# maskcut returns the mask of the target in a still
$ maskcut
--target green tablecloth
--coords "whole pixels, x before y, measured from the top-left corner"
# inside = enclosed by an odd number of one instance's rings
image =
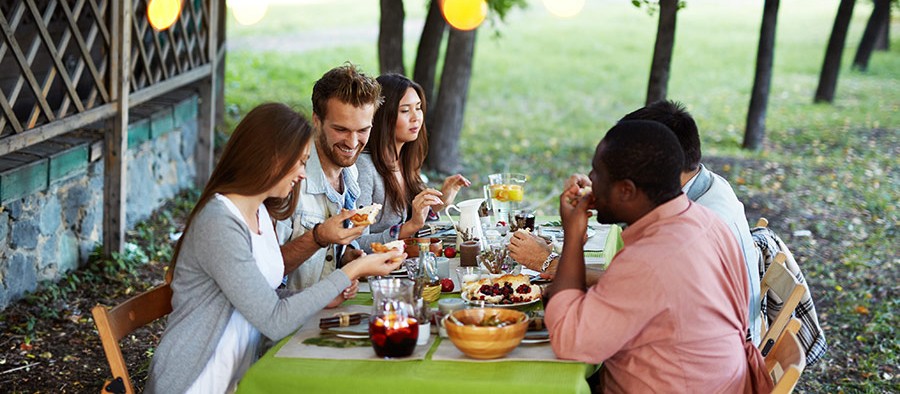
[[[250,368],[238,387],[238,393],[265,393],[286,392],[323,393],[393,392],[400,393],[472,393],[476,392],[499,393],[590,393],[590,388],[584,378],[594,372],[595,366],[578,363],[536,362],[463,362],[430,360],[430,354],[425,360],[411,361],[327,360],[291,358],[277,358],[273,356],[290,338],[283,340]],[[438,345],[436,340],[432,352]]]
[[[278,343],[250,368],[243,378],[238,388],[238,393],[302,392],[307,393],[351,393],[380,391],[402,393],[517,393],[589,393],[590,389],[585,378],[595,371],[596,366],[580,363],[566,363],[539,361],[468,362],[431,360],[431,355],[440,343],[441,339],[437,339],[424,360],[397,361],[367,360],[331,360],[275,357],[277,351],[293,337],[289,336]],[[620,228],[613,226],[607,239],[605,251],[596,253],[608,263],[621,247]],[[365,293],[347,302],[354,304],[371,304],[370,294]]]

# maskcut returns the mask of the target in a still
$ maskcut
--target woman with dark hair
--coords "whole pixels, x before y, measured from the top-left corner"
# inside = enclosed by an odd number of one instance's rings
[[[448,204],[452,204],[459,190],[470,185],[470,181],[458,173],[445,179],[440,191],[427,187],[421,176],[421,168],[428,151],[427,135],[424,124],[426,107],[424,91],[420,85],[400,74],[385,74],[376,79],[381,84],[384,102],[374,115],[372,131],[366,149],[357,161],[359,174],[360,194],[356,206],[363,206],[375,203],[384,204],[377,222],[368,228],[368,234],[359,237],[360,246],[370,252],[370,242],[386,243],[393,240],[411,237],[424,226],[426,220]]]
[[[276,290],[284,274],[284,263],[275,234],[273,219],[284,219],[295,211],[300,183],[305,177],[305,165],[309,156],[312,127],[302,115],[282,104],[263,104],[250,111],[235,129],[198,202],[188,218],[183,235],[176,245],[172,266],[167,274],[173,291],[172,308],[165,332],[153,358],[147,389],[149,393],[200,392],[232,392],[244,373],[256,359],[263,336],[276,340],[288,335],[353,283],[358,278],[365,275],[385,275],[400,265],[389,260],[403,255],[397,251],[365,256],[351,262],[310,288],[298,293],[278,294]]]

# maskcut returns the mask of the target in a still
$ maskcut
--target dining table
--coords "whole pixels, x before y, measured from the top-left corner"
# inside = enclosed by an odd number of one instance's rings
[[[474,360],[459,353],[459,358],[441,356],[455,351],[449,339],[433,333],[426,345],[417,346],[415,357],[392,359],[376,358],[371,346],[353,351],[337,348],[324,348],[314,349],[299,342],[303,339],[318,332],[319,318],[343,311],[361,311],[372,305],[372,296],[363,283],[359,293],[336,309],[325,310],[312,317],[294,334],[278,341],[246,372],[237,388],[238,393],[302,392],[347,393],[370,392],[427,393],[589,393],[591,389],[585,379],[596,372],[599,366],[575,361],[555,359],[550,343],[522,345],[504,358],[492,360]],[[614,225],[595,230],[594,250],[585,251],[587,261],[602,264],[611,260],[621,246],[620,228]],[[441,298],[460,298],[459,285],[455,285],[457,292],[442,293]],[[543,311],[542,302],[527,307],[531,311]],[[459,265],[459,258],[453,258],[448,261],[452,270]],[[534,360],[527,354],[544,354]],[[513,356],[521,347],[523,356]]]

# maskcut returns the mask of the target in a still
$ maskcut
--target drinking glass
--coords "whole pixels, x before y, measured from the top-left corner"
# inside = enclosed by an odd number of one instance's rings
[[[503,221],[508,225],[511,221],[510,213],[515,211],[524,198],[524,189],[527,178],[527,175],[516,173],[497,173],[488,176],[492,211],[494,216],[494,222]]]
[[[419,324],[415,317],[413,289],[413,281],[405,279],[392,278],[388,279],[377,279],[370,282],[374,302],[369,324],[369,334],[375,352],[379,357],[388,358],[406,357],[412,354],[415,348],[419,332]]]

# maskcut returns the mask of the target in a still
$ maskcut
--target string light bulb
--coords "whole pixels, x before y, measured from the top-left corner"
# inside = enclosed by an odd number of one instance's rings
[[[585,0],[543,0],[543,3],[546,9],[551,13],[559,17],[566,18],[573,17],[579,13],[583,8],[585,4]]]
[[[228,0],[227,4],[232,10],[232,14],[235,19],[240,25],[249,26],[257,23],[265,17],[268,7],[268,1],[264,0]]]
[[[486,0],[444,0],[442,3],[442,12],[447,23],[456,29],[465,31],[475,29],[483,22],[487,15],[488,8]]]
[[[173,25],[178,18],[181,12],[182,2],[181,0],[149,0],[147,6],[147,13],[148,21],[155,30],[159,31],[167,29]]]

